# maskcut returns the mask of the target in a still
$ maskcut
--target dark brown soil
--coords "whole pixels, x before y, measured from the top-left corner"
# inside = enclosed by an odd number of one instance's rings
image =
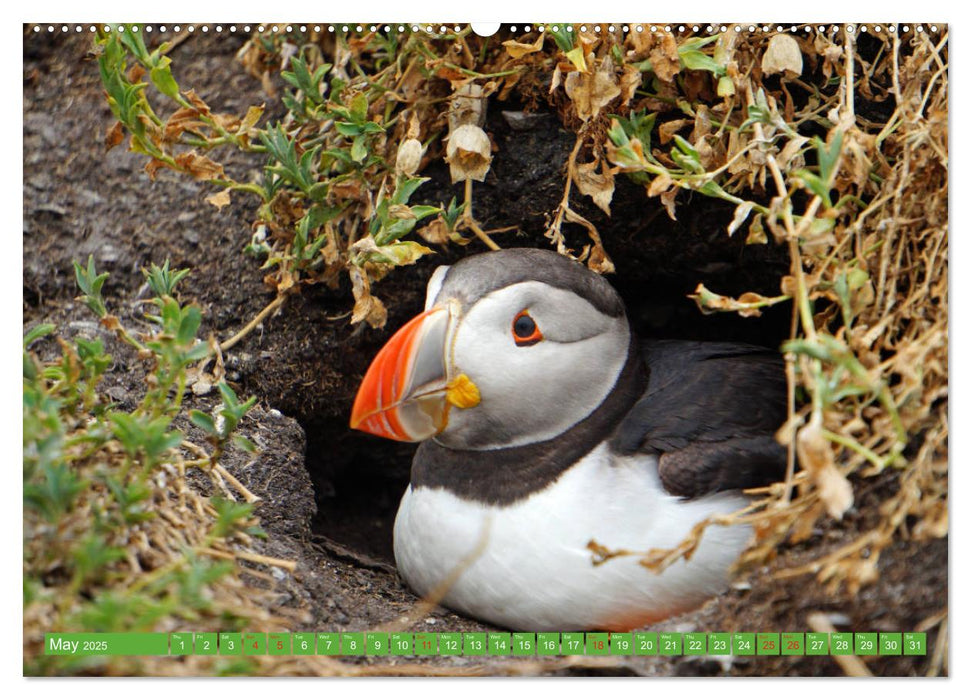
[[[475,242],[466,249],[450,249],[390,276],[373,289],[389,306],[388,326],[382,331],[349,326],[350,288],[314,288],[297,297],[226,355],[228,377],[243,395],[258,395],[261,407],[242,427],[264,450],[258,462],[235,456],[226,465],[265,501],[259,512],[269,536],[266,553],[299,561],[295,575],[283,577],[289,605],[308,610],[306,629],[362,630],[395,620],[419,602],[396,577],[391,552],[391,527],[414,449],[350,432],[347,426],[350,405],[365,368],[389,334],[420,308],[427,279],[436,266],[478,250]],[[104,293],[113,311],[136,328],[140,312],[135,302],[148,294],[140,268],[168,258],[174,267],[191,267],[182,296],[200,302],[205,315],[203,331],[224,339],[238,330],[272,299],[256,260],[243,256],[256,203],[238,196],[221,212],[203,201],[207,187],[163,170],[152,183],[143,170],[144,158],[118,148],[106,154],[102,139],[113,120],[102,95],[96,62],[86,57],[91,37],[24,33],[24,326],[53,321],[64,337],[101,332],[77,295],[71,263],[94,255],[98,268],[111,274]],[[597,225],[619,272],[611,279],[626,299],[636,329],[646,336],[742,340],[775,347],[788,335],[789,309],[778,308],[757,319],[701,315],[686,295],[700,282],[718,293],[778,293],[778,278],[789,266],[784,252],[773,246],[749,246],[724,234],[733,210],[704,198],[679,200],[677,223],[628,180],[618,179],[612,219],[576,196],[575,207]],[[665,630],[806,631],[809,611],[843,614],[841,630],[907,630],[947,608],[947,540],[927,545],[900,543],[883,554],[880,582],[853,596],[826,593],[809,577],[774,582],[768,570],[756,574],[747,590],[734,590],[695,613],[664,623]],[[488,228],[518,224],[524,235],[499,239],[502,245],[543,245],[546,220],[562,196],[563,168],[574,138],[552,114],[541,114],[524,130],[512,130],[501,112],[520,110],[521,104],[492,105],[487,127],[498,148],[487,182],[476,188],[476,215]],[[196,35],[172,52],[174,73],[182,87],[194,89],[217,111],[241,114],[251,105],[266,102],[271,120],[281,115],[281,106],[233,60],[242,37]],[[709,661],[637,659],[619,663],[610,674],[839,675],[841,670],[829,657],[741,659],[724,667]],[[865,522],[865,500],[843,524],[780,556],[776,566],[806,560],[849,539]],[[923,675],[931,662],[928,658],[871,658],[867,663],[877,675]],[[437,203],[458,195],[443,166],[432,166],[419,197]],[[440,608],[422,619],[416,629],[431,631],[486,629]],[[139,391],[136,368],[120,359],[107,386],[119,396]],[[260,159],[228,151],[216,157],[239,178],[260,167]],[[426,662],[450,668],[464,660],[433,659]],[[493,672],[506,673],[514,660],[499,660]],[[582,231],[567,231],[574,246],[584,243]],[[556,673],[593,673],[579,665]],[[936,626],[927,639],[931,651],[936,645]]]

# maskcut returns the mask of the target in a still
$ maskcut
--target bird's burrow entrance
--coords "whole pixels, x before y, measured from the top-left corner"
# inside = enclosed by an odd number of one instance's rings
[[[677,194],[676,220],[672,220],[658,198],[647,198],[644,187],[618,175],[609,217],[574,189],[570,206],[596,226],[617,269],[608,278],[624,298],[633,330],[642,337],[745,342],[776,348],[788,337],[791,308],[787,303],[767,309],[758,318],[741,318],[734,314],[703,315],[688,296],[701,283],[714,292],[735,297],[748,291],[777,297],[782,276],[790,270],[786,247],[772,243],[748,245],[744,229],[729,237],[727,228],[735,213],[735,204],[689,192]],[[306,464],[315,485],[318,512],[313,531],[361,554],[393,562],[392,529],[398,504],[408,482],[414,445],[396,443],[349,430],[348,421],[355,386],[349,373],[362,373],[385,340],[423,306],[424,283],[438,264],[449,264],[473,251],[450,245],[381,281],[373,290],[389,303],[390,320],[383,331],[357,327],[362,340],[334,362],[344,386],[333,396],[320,397],[318,388],[310,385],[305,391],[318,392],[317,401],[296,399],[295,406],[310,407],[324,400],[347,406],[324,417],[303,409],[296,413],[307,434]],[[550,217],[562,198],[566,164],[577,135],[561,126],[557,115],[540,110],[529,113],[528,119],[513,119],[523,105],[503,101],[489,106],[486,126],[497,146],[488,178],[472,188],[475,216],[487,230],[517,224],[521,234],[503,233],[497,241],[503,247],[550,247],[550,241],[544,236]],[[452,184],[447,166],[440,159],[434,159],[422,174],[430,179],[415,193],[420,203],[436,205],[463,197],[462,183]],[[577,252],[589,242],[585,229],[570,223],[561,227],[568,246]]]
[[[317,426],[316,434],[308,429],[307,436],[308,453],[306,463],[314,485],[318,511],[312,527],[314,533],[325,537],[360,555],[393,564],[392,529],[399,502],[408,484],[411,459],[415,445],[396,443],[364,434],[353,434],[344,422],[340,425],[329,426],[332,432],[345,431],[337,446],[326,438],[327,427]]]
[[[734,314],[703,315],[688,297],[700,281],[715,292],[737,295],[749,290],[776,296],[780,279],[788,270],[788,256],[776,246],[736,246],[722,228],[695,240],[684,234],[671,241],[656,237],[626,242],[626,251],[619,254],[613,251],[619,272],[609,278],[625,300],[632,327],[640,337],[745,342],[777,349],[788,336],[792,308],[786,303],[765,310],[760,318],[742,318]],[[397,443],[350,430],[346,417],[302,420],[307,436],[306,464],[315,486],[318,511],[313,527],[314,532],[358,554],[393,564],[392,533],[396,509],[409,481],[410,464],[416,445]],[[680,218],[690,225],[700,223],[686,210]],[[383,332],[389,337],[400,325],[389,324]],[[710,214],[699,212],[696,216],[707,218]],[[420,299],[414,311],[420,311]],[[365,364],[373,358],[362,358]]]

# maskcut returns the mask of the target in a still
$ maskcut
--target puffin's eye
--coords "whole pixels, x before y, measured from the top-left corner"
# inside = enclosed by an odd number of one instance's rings
[[[513,334],[516,345],[521,347],[533,345],[543,340],[543,335],[539,330],[535,322],[529,314],[527,310],[522,310],[516,317],[513,322]]]

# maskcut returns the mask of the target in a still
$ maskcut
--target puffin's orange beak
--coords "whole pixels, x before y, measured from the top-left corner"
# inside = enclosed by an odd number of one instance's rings
[[[446,308],[436,307],[424,312],[410,321],[396,333],[380,351],[367,371],[354,403],[350,423],[351,428],[399,441],[417,442],[437,434],[446,427],[448,415],[448,384],[446,359],[450,313]]]

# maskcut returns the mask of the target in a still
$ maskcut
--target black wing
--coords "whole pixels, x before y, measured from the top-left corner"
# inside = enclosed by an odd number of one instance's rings
[[[623,454],[649,453],[658,455],[660,478],[665,489],[672,494],[692,498],[719,491],[764,485],[783,478],[786,466],[786,450],[774,440],[774,434],[786,419],[787,394],[783,360],[779,353],[752,345],[682,341],[646,341],[643,354],[649,375],[646,393],[633,407],[614,434],[611,445],[615,452]]]

